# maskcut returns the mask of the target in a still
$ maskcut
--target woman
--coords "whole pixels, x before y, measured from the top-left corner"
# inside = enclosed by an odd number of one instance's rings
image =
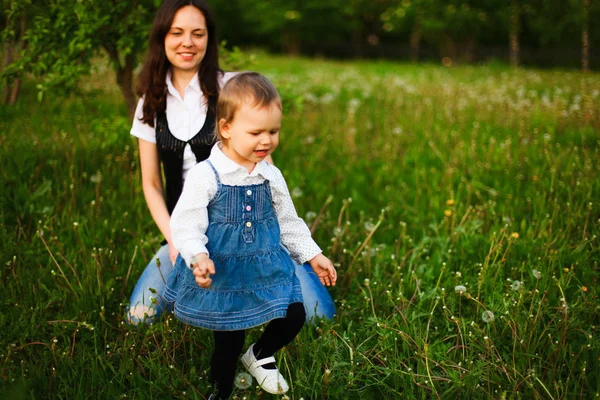
[[[180,196],[187,173],[194,165],[208,158],[214,139],[215,110],[220,88],[234,73],[225,73],[219,68],[218,55],[218,46],[213,15],[204,0],[165,0],[155,16],[149,39],[149,49],[138,83],[137,93],[141,98],[138,103],[132,127],[131,134],[139,139],[140,160],[144,195],[149,209],[154,220],[166,240],[150,262],[138,281],[130,299],[127,318],[134,324],[145,320],[150,322],[158,318],[167,305],[162,297],[167,276],[171,273],[177,253],[171,242],[170,216]],[[332,299],[308,265],[297,265],[296,273],[300,281],[308,322],[316,315],[330,318],[336,313]],[[163,192],[161,165],[166,184]]]

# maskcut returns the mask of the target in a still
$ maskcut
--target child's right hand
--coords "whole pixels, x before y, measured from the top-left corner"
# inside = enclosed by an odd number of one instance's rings
[[[211,286],[212,280],[209,276],[215,274],[215,269],[213,261],[210,259],[206,253],[199,253],[192,258],[191,263],[193,274],[194,274],[196,283],[203,288],[207,288]]]
[[[321,253],[309,261],[309,263],[313,270],[321,282],[325,286],[335,286],[337,279],[337,272],[331,261]]]

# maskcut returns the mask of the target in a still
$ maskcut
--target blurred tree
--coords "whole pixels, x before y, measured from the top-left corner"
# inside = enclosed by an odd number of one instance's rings
[[[519,0],[512,0],[510,8],[510,27],[509,32],[510,54],[510,62],[513,67],[517,67],[519,64],[519,55],[520,45],[519,40],[520,24],[521,8]]]
[[[466,2],[459,0],[451,0],[447,6],[442,8],[441,18],[441,22],[444,28],[440,35],[442,54],[447,54],[451,59],[456,59],[470,63],[473,59],[473,53],[478,38],[481,32],[489,22],[489,11],[485,6],[485,2],[481,1],[472,1]]]
[[[243,45],[255,45],[267,44],[272,48],[277,48],[288,54],[299,54],[304,43],[317,48],[317,52],[322,52],[323,45],[329,42],[344,40],[358,24],[352,19],[357,9],[356,2],[366,2],[366,0],[353,0],[349,2],[340,0],[235,0],[238,9],[231,8],[231,4],[224,6],[220,4],[226,0],[215,0],[214,5],[218,20],[223,21],[221,28],[222,36],[228,38],[235,36],[237,31],[242,30],[246,32]],[[233,26],[225,20],[222,11],[228,15],[238,15],[234,19],[242,17],[242,26]]]
[[[589,22],[590,4],[590,0],[583,0],[582,14],[582,71],[586,73],[589,72]]]
[[[410,33],[411,60],[415,62],[419,61],[420,48],[422,40],[437,44],[441,33],[444,29],[444,25],[440,11],[444,6],[444,2],[440,0],[402,0],[400,1],[391,1],[390,6],[381,14],[380,18],[383,24],[383,30],[387,32],[395,31],[400,32],[405,31]]]
[[[109,56],[116,75],[117,83],[124,97],[129,114],[133,115],[136,105],[136,98],[133,91],[134,69],[137,59],[146,48],[150,27],[155,13],[162,1],[158,0],[132,0],[128,1],[116,0],[107,0],[101,1],[85,0],[77,3],[81,4],[78,14],[81,24],[88,27],[85,32],[92,42],[92,49],[104,49]]]
[[[520,36],[522,29],[523,20],[522,16],[523,12],[522,0],[512,0],[509,2],[502,0],[486,0],[487,5],[490,12],[489,26],[493,26],[500,27],[501,34],[508,39],[508,44],[509,62],[513,67],[517,67],[520,63],[520,53],[521,43]]]
[[[28,72],[39,79],[38,87],[40,99],[49,90],[76,90],[76,84],[81,76],[90,73],[92,57],[102,50],[108,54],[129,113],[133,114],[135,107],[135,96],[133,92],[133,73],[137,57],[145,48],[149,29],[155,10],[160,4],[160,0],[136,0],[130,1],[108,0],[101,1],[87,0],[7,0],[5,7],[6,22],[2,34],[6,46],[7,41],[14,50],[18,50],[19,55],[14,52],[2,72],[2,85],[5,91]],[[13,38],[18,38],[22,41],[20,46],[16,46]],[[26,21],[19,25],[19,32],[14,21]]]
[[[600,20],[600,0],[432,0],[209,0],[216,15],[221,35],[234,45],[265,47],[290,54],[303,53],[325,55],[332,46],[339,46],[346,55],[362,56],[379,55],[383,44],[397,46],[396,56],[407,43],[410,47],[410,59],[419,60],[422,44],[439,49],[439,55],[466,62],[472,62],[477,45],[505,46],[508,37],[510,59],[513,66],[520,63],[522,46],[535,49],[562,48],[567,52],[576,46],[575,38],[581,38],[581,66],[584,71],[590,69],[590,50],[600,39],[600,30],[591,21]],[[76,90],[79,79],[90,71],[92,57],[100,52],[108,55],[129,112],[134,112],[135,98],[132,88],[133,73],[139,57],[145,49],[152,17],[163,0],[1,0],[0,35],[2,39],[2,66],[0,81],[4,103],[14,103],[18,97],[21,78],[27,73],[36,78],[40,97],[52,90]],[[540,62],[552,63],[556,59],[547,59]]]
[[[9,67],[20,54],[24,48],[25,44],[24,36],[27,25],[27,15],[26,10],[27,2],[18,2],[2,1],[1,4],[3,13],[0,22],[0,28],[2,32],[3,51],[4,57],[2,65],[2,71]],[[11,105],[15,103],[20,92],[21,78],[20,74],[15,74],[10,81],[3,85],[4,87],[2,99],[2,103]]]
[[[450,0],[446,1],[436,0],[401,0],[386,10],[381,16],[384,30],[389,32],[396,29],[405,29],[409,27],[410,31],[411,59],[417,61],[421,39],[440,47],[440,55],[468,62],[472,60],[475,45],[481,32],[489,22],[490,12],[490,3],[483,0],[476,1]]]
[[[589,69],[589,60],[591,43],[600,41],[600,31],[588,22],[600,19],[600,2],[593,0],[532,0],[523,4],[523,12],[528,24],[539,38],[540,46],[544,48],[556,47],[561,48],[574,48],[578,41],[581,45],[581,66],[583,70]],[[573,38],[581,38],[580,42]]]
[[[538,39],[540,46],[544,47],[566,45],[573,45],[572,38],[580,36],[574,34],[578,31],[572,8],[568,1],[560,0],[532,0],[523,4],[523,12],[529,26]]]

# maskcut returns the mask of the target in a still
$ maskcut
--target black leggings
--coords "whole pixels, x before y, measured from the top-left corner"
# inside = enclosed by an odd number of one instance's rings
[[[229,397],[233,390],[233,383],[235,376],[237,361],[243,349],[245,340],[245,329],[236,331],[213,331],[215,344],[211,361],[211,371],[210,375],[211,381],[218,391],[218,397],[225,399]],[[286,317],[273,320],[269,322],[260,338],[254,345],[253,350],[258,360],[269,357],[292,341],[300,331],[304,323],[306,315],[303,303],[293,303],[288,306]]]

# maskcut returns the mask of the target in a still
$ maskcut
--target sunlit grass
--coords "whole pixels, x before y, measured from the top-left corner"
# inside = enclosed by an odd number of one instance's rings
[[[291,380],[290,398],[592,398],[600,393],[599,364],[598,240],[600,216],[600,76],[560,71],[512,70],[497,66],[447,67],[376,62],[343,63],[262,57],[252,67],[271,78],[283,94],[285,116],[280,146],[273,158],[285,174],[299,213],[314,230],[315,237],[337,265],[341,280],[332,292],[339,310],[336,320],[308,328],[279,356],[280,367]],[[1,204],[0,252],[3,256],[0,351],[2,387],[16,398],[62,397],[83,398],[97,392],[99,398],[201,398],[209,393],[207,378],[212,335],[169,318],[151,327],[135,329],[122,323],[126,302],[140,272],[162,240],[145,206],[140,184],[137,148],[128,133],[130,124],[115,87],[86,98],[54,98],[36,104],[34,88],[28,86],[19,107],[1,110],[0,135]],[[236,394],[241,398],[270,398],[253,386]],[[87,84],[89,88],[101,88],[108,71],[100,70]],[[247,343],[260,334],[254,329]]]

